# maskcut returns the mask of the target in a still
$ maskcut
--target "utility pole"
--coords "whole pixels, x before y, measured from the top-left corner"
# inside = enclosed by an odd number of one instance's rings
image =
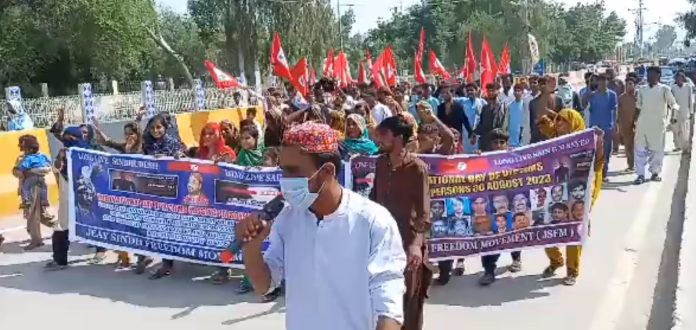
[[[638,0],[638,7],[636,10],[637,17],[636,26],[636,38],[638,43],[640,56],[642,58],[644,55],[644,25],[645,25],[643,12],[645,11],[644,0]]]

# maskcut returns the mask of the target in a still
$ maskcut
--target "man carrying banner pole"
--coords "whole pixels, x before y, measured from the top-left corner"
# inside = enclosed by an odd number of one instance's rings
[[[378,127],[379,141],[382,150],[386,153],[377,158],[374,183],[370,198],[388,209],[397,222],[401,235],[404,248],[407,254],[408,262],[405,274],[406,284],[406,295],[404,299],[404,321],[403,330],[419,330],[423,328],[423,307],[433,275],[428,262],[426,239],[425,235],[431,228],[430,211],[430,193],[428,179],[428,166],[414,154],[407,151],[405,147],[412,137],[414,128],[401,116],[394,116],[384,120]]]
[[[236,226],[236,237],[244,242],[243,255],[247,273],[257,293],[264,294],[271,292],[285,279],[288,311],[286,317],[286,328],[290,330],[399,330],[403,321],[404,270],[406,261],[397,224],[386,209],[339,185],[337,175],[342,163],[338,150],[338,134],[327,125],[308,122],[292,128],[285,133],[280,154],[280,167],[284,173],[279,185],[287,204],[276,218],[272,226],[255,214],[244,219]],[[262,247],[265,237],[269,237],[269,246],[263,256]]]

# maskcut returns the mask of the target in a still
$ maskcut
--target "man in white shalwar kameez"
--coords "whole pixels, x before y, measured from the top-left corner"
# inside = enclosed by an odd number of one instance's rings
[[[671,128],[675,147],[675,151],[681,150],[685,153],[690,152],[690,123],[689,119],[693,111],[694,96],[692,86],[687,81],[685,73],[683,71],[679,71],[675,79],[675,83],[671,88],[673,94],[679,107],[678,109],[672,111],[671,120]]]
[[[337,177],[341,164],[337,132],[326,125],[308,122],[294,127],[286,131],[280,153],[280,167],[283,172],[280,185],[286,204],[272,225],[252,214],[237,225],[236,238],[244,241],[243,256],[248,276],[256,292],[263,295],[279,287],[284,278],[286,291],[286,330],[400,330],[404,319],[403,303],[405,288],[404,272],[406,265],[406,257],[397,223],[387,209],[339,185]],[[262,249],[266,236],[270,240],[264,255]]]
[[[643,87],[639,90],[636,114],[635,150],[636,172],[638,176],[634,183],[641,184],[645,182],[645,169],[648,164],[652,181],[662,181],[660,175],[663,163],[665,143],[665,137],[669,108],[676,109],[679,107],[669,87],[659,83],[661,72],[659,67],[650,67],[648,70],[648,85]]]

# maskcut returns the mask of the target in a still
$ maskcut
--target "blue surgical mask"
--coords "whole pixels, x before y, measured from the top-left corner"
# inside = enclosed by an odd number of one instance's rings
[[[302,177],[294,177],[286,178],[284,177],[280,179],[280,186],[282,194],[285,199],[293,208],[302,209],[307,209],[316,201],[323,186],[315,193],[309,192],[309,182],[310,178]],[[312,177],[316,176],[317,171]]]

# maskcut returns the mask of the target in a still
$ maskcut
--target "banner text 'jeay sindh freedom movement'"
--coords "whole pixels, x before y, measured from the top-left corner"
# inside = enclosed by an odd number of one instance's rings
[[[432,260],[441,260],[474,255],[483,255],[534,247],[542,247],[582,244],[587,232],[594,176],[595,134],[591,129],[581,132],[507,152],[498,152],[475,156],[471,155],[452,156],[420,155],[429,167],[431,229],[428,242],[429,255]],[[352,189],[366,196],[370,193],[374,176],[376,157],[358,157],[351,160]]]
[[[281,174],[278,169],[245,168],[226,164],[214,165],[208,162],[185,160],[158,159],[137,155],[114,155],[96,151],[71,149],[69,154],[70,188],[71,239],[117,250],[123,250],[152,256],[198,263],[220,265],[220,253],[232,240],[236,223],[251,212],[258,210],[266,203],[279,194],[279,179]],[[235,265],[241,266],[242,260],[237,259]]]

